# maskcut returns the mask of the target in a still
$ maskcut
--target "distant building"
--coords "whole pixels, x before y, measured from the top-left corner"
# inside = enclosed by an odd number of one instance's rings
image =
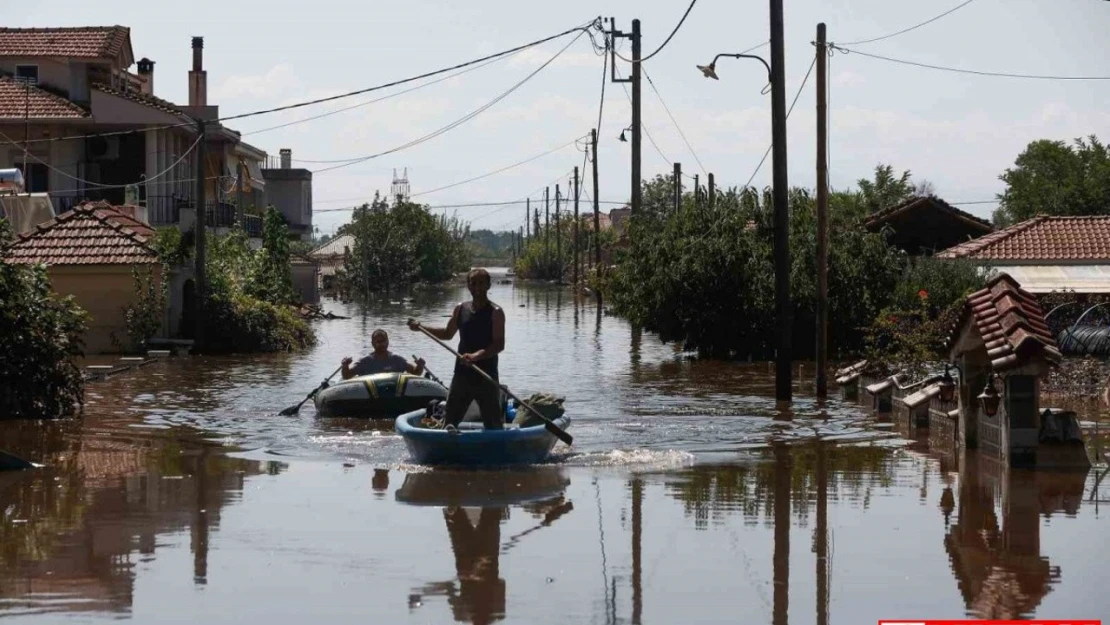
[[[310,241],[313,235],[313,221],[312,172],[308,169],[292,167],[291,149],[281,149],[279,162],[262,170],[261,174],[266,182],[268,203],[281,212],[291,232],[303,240]]]
[[[891,229],[890,243],[912,256],[930,255],[953,246],[991,233],[994,229],[989,222],[954,207],[937,197],[931,195],[912,198],[896,205],[877,211],[865,219],[864,225],[870,232],[879,232],[887,228]]]

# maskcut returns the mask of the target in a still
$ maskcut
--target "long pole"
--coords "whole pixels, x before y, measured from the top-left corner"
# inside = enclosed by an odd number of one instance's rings
[[[195,201],[196,223],[194,228],[195,234],[195,315],[194,350],[203,349],[204,341],[205,313],[207,292],[206,275],[206,170],[207,148],[205,136],[206,127],[204,120],[197,120],[197,128],[199,139],[196,145],[196,165],[195,170],[196,196]]]
[[[560,224],[560,208],[561,198],[560,187],[557,183],[556,187],[555,208],[555,222],[556,256],[556,261],[557,281],[561,284],[563,276],[563,269],[561,251],[561,242],[562,238]]]
[[[681,163],[674,163],[673,184],[673,193],[674,213],[677,215],[681,210],[681,196],[682,192],[681,175]]]
[[[575,165],[574,172],[574,216],[573,239],[574,260],[573,279],[573,285],[577,291],[579,280],[579,264],[580,260],[579,251],[579,167]]]
[[[546,186],[544,195],[545,205],[544,238],[543,242],[544,248],[544,256],[545,260],[549,258],[549,246],[550,224],[550,199],[549,194],[550,188]]]
[[[530,239],[531,237],[531,220],[532,212],[530,208],[530,198],[526,198],[526,237]]]
[[[642,128],[641,115],[641,45],[640,22],[637,18],[632,23],[632,87],[631,91],[632,105],[631,177],[631,216],[640,215],[642,204],[641,171],[641,132]]]
[[[792,399],[792,375],[791,316],[789,274],[790,266],[789,243],[788,193],[785,97],[785,80],[783,0],[770,0],[771,61],[772,75],[773,175],[774,233],[774,249],[776,316],[778,323],[778,337],[776,355],[776,401],[789,403]]]
[[[828,225],[827,221],[828,199],[827,126],[827,74],[826,25],[820,22],[817,27],[816,63],[817,69],[817,173],[816,207],[817,211],[817,298],[816,311],[817,315],[816,378],[816,395],[818,399],[827,399],[827,317],[828,313],[827,254]]]
[[[594,257],[595,269],[600,275],[601,269],[600,246],[599,192],[597,146],[597,130],[592,128],[591,133],[592,167],[594,225]]]
[[[714,174],[712,173],[707,173],[708,197],[708,204],[710,208],[713,208],[715,204],[715,200],[716,192]]]
[[[700,181],[700,177],[697,173],[694,176],[694,205],[699,207],[701,196]]]
[[[28,169],[29,131],[30,126],[29,121],[29,105],[31,82],[30,78],[24,77],[23,79],[25,87],[25,133],[23,163],[23,172],[25,188],[29,197],[33,186],[32,177]]]

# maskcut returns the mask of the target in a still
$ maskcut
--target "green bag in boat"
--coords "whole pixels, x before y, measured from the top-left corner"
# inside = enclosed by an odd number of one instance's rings
[[[546,418],[553,421],[566,413],[563,407],[564,397],[548,393],[536,393],[522,400],[532,407]],[[522,405],[517,407],[517,412],[513,422],[519,427],[529,427],[543,424],[544,422]]]

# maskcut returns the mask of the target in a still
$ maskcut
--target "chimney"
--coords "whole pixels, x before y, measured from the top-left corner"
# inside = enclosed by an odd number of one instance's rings
[[[144,57],[138,63],[138,75],[146,80],[145,81],[142,86],[142,92],[149,95],[153,95],[153,80],[154,62],[148,58]]]
[[[291,149],[285,148],[279,150],[280,158],[280,163],[281,169],[291,169]]]
[[[198,107],[207,106],[206,93],[206,72],[203,68],[203,37],[192,37],[193,63],[193,68],[189,73],[189,106]]]

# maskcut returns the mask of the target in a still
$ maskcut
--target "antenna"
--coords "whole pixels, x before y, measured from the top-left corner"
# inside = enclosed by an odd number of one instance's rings
[[[395,168],[393,171],[393,177],[391,189],[391,196],[396,201],[408,201],[410,197],[410,186],[407,174],[407,166],[403,171],[402,177],[398,178]]]

